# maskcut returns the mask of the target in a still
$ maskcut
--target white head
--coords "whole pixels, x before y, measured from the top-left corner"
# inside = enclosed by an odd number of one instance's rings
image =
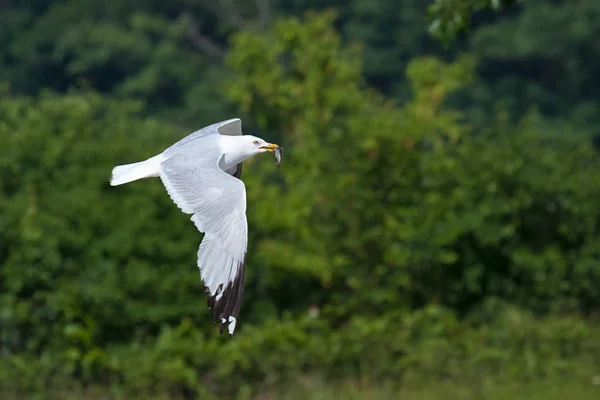
[[[224,155],[223,160],[224,164],[223,167],[228,168],[237,164],[257,154],[267,152],[274,152],[279,146],[275,144],[269,143],[260,138],[250,135],[231,136],[221,135],[219,137]]]
[[[258,137],[250,135],[238,136],[244,144],[243,145],[244,149],[248,152],[248,154],[254,155],[259,153],[268,152],[274,152],[279,146],[275,144],[269,143]]]

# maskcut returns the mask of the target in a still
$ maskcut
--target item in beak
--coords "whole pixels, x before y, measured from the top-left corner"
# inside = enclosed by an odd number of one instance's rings
[[[274,155],[277,167],[279,167],[281,163],[282,154],[283,148],[281,147],[279,147],[274,150]]]

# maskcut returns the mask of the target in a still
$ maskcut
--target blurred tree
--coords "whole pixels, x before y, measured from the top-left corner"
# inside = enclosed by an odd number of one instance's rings
[[[316,10],[335,9],[339,16],[334,23],[346,43],[360,43],[362,47],[363,71],[369,85],[387,95],[396,96],[403,101],[408,101],[411,95],[409,84],[405,79],[404,72],[410,60],[418,55],[433,54],[451,56],[451,49],[445,48],[427,32],[427,2],[416,0],[353,0],[349,1],[335,0],[301,0],[285,1],[281,0],[276,6],[284,15],[295,16],[301,15],[307,10]]]
[[[64,92],[71,86],[87,87],[122,98],[134,98],[145,102],[147,112],[183,123],[192,124],[207,123],[220,114],[224,119],[232,110],[219,93],[219,84],[227,75],[220,65],[226,46],[227,35],[248,19],[263,17],[270,12],[258,7],[265,2],[258,0],[252,7],[246,2],[219,1],[170,2],[156,1],[151,3],[136,1],[127,3],[98,1],[60,0],[53,2],[30,3],[10,5],[0,16],[0,68],[3,72],[1,79],[8,82],[15,93],[36,94],[42,87]]]
[[[503,298],[543,312],[567,299],[587,309],[600,300],[585,287],[599,277],[586,261],[590,250],[595,255],[598,215],[592,204],[597,193],[594,185],[582,185],[582,181],[597,175],[591,145],[571,137],[543,139],[543,122],[523,122],[515,126],[496,118],[493,127],[474,135],[460,121],[464,115],[441,107],[446,96],[471,81],[475,64],[470,57],[460,58],[452,65],[430,58],[413,61],[406,72],[415,98],[401,110],[362,86],[360,54],[340,47],[341,38],[331,31],[332,14],[326,13],[303,24],[293,17],[274,26],[274,35],[236,34],[228,62],[239,75],[230,84],[230,94],[264,129],[281,131],[293,150],[288,154],[284,186],[270,193],[286,212],[255,216],[274,225],[261,233],[261,252],[267,260],[285,260],[279,268],[287,267],[289,280],[293,271],[304,270],[332,288],[322,293],[334,314],[377,313],[389,308],[439,301],[465,312],[488,296]],[[273,279],[283,299],[293,293],[281,281]],[[579,272],[583,275],[568,285],[564,282]],[[298,295],[315,291],[302,287]],[[287,258],[293,252],[296,262]]]
[[[340,12],[336,25],[346,43],[360,42],[363,47],[363,74],[369,85],[401,102],[409,101],[412,95],[404,73],[411,58],[428,54],[451,60],[458,50],[470,50],[478,57],[480,73],[475,83],[464,89],[453,105],[469,111],[468,116],[479,127],[490,123],[489,117],[497,103],[507,107],[516,120],[533,105],[538,105],[543,115],[578,121],[582,127],[597,131],[598,102],[594,79],[597,68],[594,40],[598,28],[597,7],[595,0],[562,1],[534,0],[520,4],[515,0],[450,0],[427,2],[416,0],[295,0],[251,1],[235,0],[172,2],[157,1],[120,3],[91,1],[82,6],[81,0],[61,0],[52,2],[5,2],[0,17],[0,80],[10,83],[11,92],[33,94],[43,88],[64,91],[73,86],[88,87],[121,98],[133,98],[144,101],[147,113],[193,127],[231,116],[235,108],[223,98],[220,88],[230,74],[222,64],[231,34],[246,27],[266,28],[277,15],[299,15],[310,9],[320,10],[333,7]],[[460,35],[446,47],[433,38],[461,31],[466,24],[473,27],[468,35]],[[431,23],[437,33],[431,36]]]
[[[458,34],[470,28],[471,16],[478,11],[489,9],[498,10],[515,5],[524,3],[523,0],[433,0],[428,7],[428,12],[430,20],[429,32],[434,36],[447,42],[455,39]]]
[[[257,172],[247,175],[251,243],[245,315],[254,324],[292,309],[302,313],[313,304],[323,305],[330,316],[345,319],[352,315],[380,313],[438,301],[464,312],[492,295],[543,312],[566,300],[586,311],[599,301],[594,291],[597,221],[596,196],[597,164],[588,144],[562,136],[541,139],[539,122],[523,122],[515,127],[498,119],[491,129],[472,136],[460,113],[442,107],[446,95],[470,82],[475,64],[469,56],[449,65],[432,57],[413,61],[407,71],[415,98],[402,109],[363,85],[360,52],[342,46],[341,37],[332,30],[333,15],[325,12],[302,21],[292,18],[276,23],[271,34],[241,33],[235,36],[227,64],[236,72],[228,87],[228,96],[267,131],[279,131],[287,149],[281,176],[269,160],[251,160],[248,165]],[[194,266],[194,251],[200,237],[171,204],[158,182],[142,182],[127,189],[127,195],[108,188],[106,181],[111,165],[150,156],[183,134],[167,134],[172,128],[136,118],[123,104],[80,96],[50,97],[35,101],[3,99],[0,137],[7,156],[1,162],[2,223],[1,238],[3,301],[24,313],[13,316],[16,326],[33,318],[46,318],[40,329],[57,329],[73,321],[90,321],[100,338],[125,337],[134,327],[154,331],[162,323],[198,313],[196,306],[204,302]],[[33,347],[46,338],[49,332],[31,330]],[[165,280],[160,272],[166,267],[174,281]],[[160,308],[154,302],[173,297]]]
[[[446,98],[475,79],[476,59],[464,54],[449,62],[430,56],[412,60],[405,72],[413,97],[401,107],[367,86],[363,74],[363,57],[358,47],[347,46],[334,28],[335,13],[327,12],[277,20],[267,32],[257,24],[235,34],[225,60],[232,74],[224,90],[230,100],[263,129],[263,136],[279,131],[285,151],[281,170],[268,157],[252,158],[245,168],[250,231],[248,269],[239,333],[225,344],[208,318],[206,300],[195,264],[195,250],[201,237],[189,219],[177,210],[157,180],[146,180],[117,189],[107,186],[112,165],[148,158],[188,132],[142,114],[146,105],[83,92],[32,97],[2,96],[0,105],[0,239],[0,381],[46,390],[57,375],[100,383],[125,382],[134,394],[144,390],[233,392],[264,382],[316,370],[342,375],[387,377],[396,382],[413,372],[435,377],[479,379],[483,367],[531,380],[553,369],[562,373],[574,364],[563,362],[580,356],[587,377],[598,353],[597,334],[577,317],[534,316],[549,313],[594,313],[600,302],[598,260],[600,256],[599,162],[590,145],[566,122],[560,135],[547,131],[547,122],[532,113],[515,123],[504,113],[494,114],[487,129],[472,129],[463,112],[447,107]]]
[[[600,3],[594,0],[564,1],[533,0],[524,2],[521,13],[506,17],[494,24],[480,27],[470,37],[472,51],[480,60],[480,72],[482,79],[469,93],[473,103],[485,106],[486,112],[501,103],[516,120],[535,104],[543,114],[552,118],[577,122],[579,126],[598,134],[600,99],[597,75],[599,69],[600,50],[595,39],[600,33]]]
[[[113,165],[147,158],[177,138],[173,129],[155,121],[134,118],[140,105],[104,100],[95,95],[45,96],[36,101],[18,98],[0,100],[0,144],[7,153],[0,161],[0,307],[5,311],[3,325],[11,351],[37,351],[50,348],[90,351],[110,341],[125,341],[133,335],[153,333],[162,324],[177,321],[184,315],[202,315],[205,301],[195,265],[193,250],[201,237],[170,202],[159,182],[144,181],[120,191],[107,185]]]

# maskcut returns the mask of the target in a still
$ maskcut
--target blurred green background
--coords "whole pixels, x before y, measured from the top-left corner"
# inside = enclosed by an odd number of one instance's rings
[[[479,1],[475,0],[105,0],[0,0],[0,398],[5,399],[498,399],[600,399],[600,159],[600,2],[596,0]],[[148,158],[201,126],[238,116],[243,119],[244,132],[281,144],[286,150],[281,168],[276,168],[272,157],[255,157],[244,164],[250,234],[244,300],[236,335],[229,341],[211,320],[196,263],[196,250],[202,236],[171,201],[159,180],[144,180],[116,188],[108,186],[112,166]]]

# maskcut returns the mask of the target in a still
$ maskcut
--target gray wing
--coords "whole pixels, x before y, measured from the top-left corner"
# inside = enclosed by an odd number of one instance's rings
[[[242,128],[241,119],[237,118],[226,120],[209,125],[190,134],[177,142],[164,151],[163,154],[168,155],[181,150],[181,148],[193,141],[207,136],[219,134],[224,135],[235,136],[242,135]]]
[[[193,214],[191,219],[199,230],[205,234],[197,253],[200,272],[206,290],[209,294],[208,305],[213,311],[213,319],[220,324],[220,334],[228,327],[229,336],[233,334],[241,306],[245,274],[245,263],[247,243],[246,195],[244,182],[226,173],[218,167],[220,153],[216,145],[204,147],[201,157],[196,153],[184,152],[174,155],[162,163],[159,175],[173,201],[184,213]]]

